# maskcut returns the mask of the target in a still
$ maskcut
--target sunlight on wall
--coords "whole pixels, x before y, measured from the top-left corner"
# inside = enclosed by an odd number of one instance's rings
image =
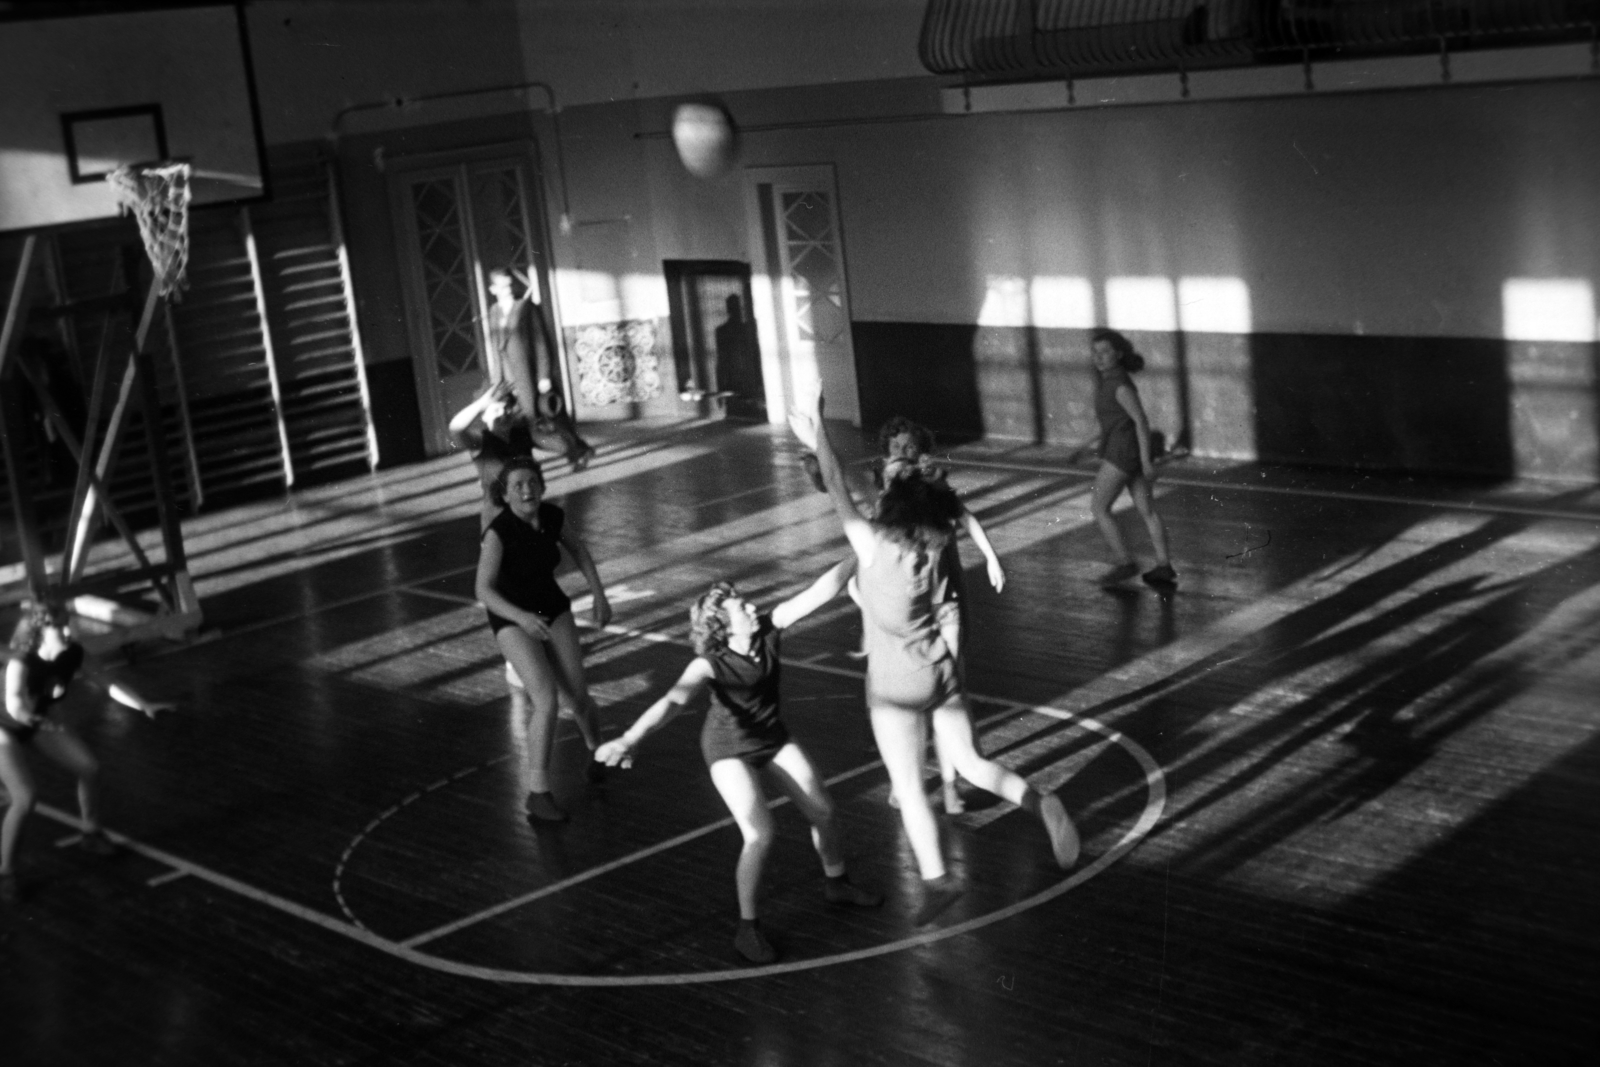
[[[1595,341],[1600,327],[1597,323],[1593,286],[1588,279],[1546,279],[1514,278],[1504,282],[1502,292],[1503,331],[1506,341],[1561,341],[1586,343]]]
[[[1249,290],[1243,280],[1235,277],[1191,276],[1180,278],[1177,287],[1177,310],[1181,329],[1187,332],[1227,333],[1245,335],[1252,331],[1252,316]]]
[[[1018,327],[1030,325],[1029,294],[1027,282],[1022,277],[990,275],[987,280],[986,292],[978,317],[978,326],[1005,327]]]
[[[1090,329],[1096,325],[1094,293],[1092,283],[1083,277],[1038,276],[1030,280],[1010,275],[989,275],[985,294],[978,318],[979,326],[1062,328]]]
[[[1032,280],[1029,296],[1033,324],[1040,327],[1090,329],[1096,325],[1095,301],[1093,287],[1088,279],[1080,277],[1038,276]]]
[[[659,274],[628,273],[619,276],[603,271],[565,267],[555,270],[554,285],[560,297],[560,319],[563,326],[571,327],[643,319],[663,318],[669,315],[665,279]]]
[[[1176,295],[1172,281],[1167,277],[1150,276],[1146,277],[1109,277],[1105,284],[1107,323],[1113,328],[1121,330],[1138,330],[1156,332],[1175,332],[1178,327]]]

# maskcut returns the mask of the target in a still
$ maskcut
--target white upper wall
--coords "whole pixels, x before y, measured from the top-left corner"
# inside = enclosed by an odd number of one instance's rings
[[[925,0],[516,0],[527,77],[552,83],[563,107],[619,100],[925,76],[916,51]]]

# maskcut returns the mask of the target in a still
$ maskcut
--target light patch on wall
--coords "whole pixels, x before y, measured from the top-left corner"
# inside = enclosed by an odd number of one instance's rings
[[[1048,328],[1091,329],[1096,325],[1093,287],[1089,280],[1081,277],[1039,276],[1032,280],[1029,292],[1032,325]]]
[[[1177,308],[1174,287],[1170,278],[1155,276],[1138,277],[1113,277],[1106,280],[1107,323],[1114,329],[1172,333],[1177,330]]]
[[[1249,288],[1240,278],[1221,276],[1188,276],[1178,279],[1177,294],[1179,323],[1183,331],[1248,335],[1253,327]]]
[[[1513,278],[1504,283],[1502,291],[1503,328],[1505,339],[1515,341],[1558,341],[1588,343],[1596,340],[1600,326],[1597,322],[1593,286],[1588,279],[1547,279]]]
[[[1029,325],[1029,286],[1025,279],[1015,276],[1002,276],[990,275],[987,280],[986,294],[978,316],[978,326],[1016,327]]]
[[[623,316],[627,319],[641,319],[664,318],[669,314],[667,289],[664,277],[660,274],[629,273],[621,276],[620,285]]]

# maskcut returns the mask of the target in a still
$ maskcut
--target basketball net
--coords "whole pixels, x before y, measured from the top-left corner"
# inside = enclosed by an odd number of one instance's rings
[[[122,211],[134,213],[145,249],[153,267],[159,295],[166,297],[187,287],[186,272],[189,246],[188,219],[191,194],[190,183],[191,167],[187,162],[151,167],[120,166],[107,175]]]

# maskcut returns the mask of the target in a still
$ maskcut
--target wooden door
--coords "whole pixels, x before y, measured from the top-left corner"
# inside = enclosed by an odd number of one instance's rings
[[[770,386],[767,406],[781,418],[787,403],[820,383],[828,400],[828,415],[860,424],[859,397],[851,337],[847,277],[832,166],[794,168],[753,168],[746,172],[753,194],[753,228],[759,232],[758,261],[766,263],[766,286],[757,286],[756,305],[757,321],[777,345],[784,372],[785,394],[774,409]]]
[[[520,154],[466,160],[446,165],[400,170],[391,180],[424,435],[430,454],[449,450],[448,421],[486,386],[492,367],[492,349],[487,336],[488,307],[487,274],[494,268],[509,268],[521,289],[541,303],[550,289],[539,236],[529,161]]]

